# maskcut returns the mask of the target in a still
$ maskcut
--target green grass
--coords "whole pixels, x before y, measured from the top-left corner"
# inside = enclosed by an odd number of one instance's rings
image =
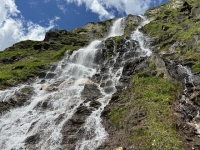
[[[18,83],[27,81],[31,78],[38,74],[43,70],[45,70],[49,69],[52,62],[56,62],[64,57],[64,53],[67,51],[71,52],[76,49],[80,48],[80,46],[65,45],[62,49],[58,50],[35,50],[31,48],[29,49],[23,49],[7,50],[0,52],[0,60],[7,58],[7,59],[11,59],[14,57],[12,56],[17,56],[19,60],[15,60],[13,63],[3,64],[0,65],[0,89],[4,88],[7,86],[14,86]]]
[[[135,28],[138,26],[134,24],[130,24],[129,26],[125,28],[124,34],[125,36],[129,36],[132,31],[136,29]]]
[[[183,62],[185,62],[190,59],[196,60],[200,60],[200,53],[195,51],[195,48],[200,45],[199,44],[198,42],[194,42],[195,40],[193,39],[195,35],[199,36],[200,34],[200,29],[198,25],[200,22],[191,17],[190,17],[182,12],[179,11],[179,9],[174,9],[167,7],[172,1],[170,1],[167,3],[162,5],[162,9],[157,13],[153,15],[153,21],[152,21],[144,27],[145,33],[154,39],[153,45],[157,47],[156,51],[158,52],[163,51],[169,51],[169,49],[175,41],[176,42],[182,43],[185,45],[183,46],[179,45],[175,48],[176,52],[176,53],[170,56],[167,56],[171,59],[177,59]],[[200,71],[199,66],[199,62],[194,61],[194,65],[192,67],[192,71],[194,72],[198,72]],[[188,3],[194,7],[199,3],[199,0],[193,1],[189,0]],[[169,29],[165,31],[161,28],[164,26],[169,27]]]
[[[174,149],[175,150],[179,150],[183,149],[182,144],[176,132],[172,112],[172,103],[176,100],[177,94],[181,89],[177,84],[169,81],[165,79],[153,76],[146,73],[139,73],[134,76],[132,80],[132,84],[129,88],[125,90],[121,96],[120,100],[125,106],[111,110],[109,117],[119,130],[125,130],[130,142],[138,148],[143,149],[166,150]],[[134,122],[135,120],[139,120],[139,124],[130,126],[130,120]]]

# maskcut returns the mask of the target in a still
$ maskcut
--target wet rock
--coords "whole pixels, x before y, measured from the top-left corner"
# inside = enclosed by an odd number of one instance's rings
[[[47,110],[52,110],[53,108],[52,104],[51,104],[49,99],[46,99],[46,100],[38,102],[38,103],[35,107],[34,109]]]
[[[85,106],[81,106],[77,109],[76,114],[88,115],[91,114],[91,110],[89,109]]]
[[[177,112],[178,112],[184,115],[184,119],[190,121],[198,114],[198,110],[199,109],[195,108],[195,106],[189,103],[184,102],[183,104],[178,107]]]
[[[112,95],[112,99],[111,97],[110,103],[115,102],[119,99],[119,97],[120,93],[118,91]]]
[[[28,130],[29,133],[34,127],[37,123],[39,121],[34,121],[36,122],[31,123],[31,125],[29,129]]]
[[[72,117],[72,118],[65,122],[62,128],[61,132],[63,136],[63,138],[61,144],[64,149],[69,148],[75,149],[76,145],[75,145],[77,141],[85,136],[84,131],[84,129],[82,129],[82,125],[84,124],[86,119],[92,112],[90,109],[85,106],[80,105],[75,113]]]
[[[85,99],[89,99],[94,100],[101,97],[102,95],[100,91],[96,85],[92,84],[85,84],[83,91],[81,92],[81,96]]]
[[[104,90],[104,92],[108,94],[112,94],[114,91],[114,87],[105,87]]]
[[[41,80],[39,84],[43,84],[47,81],[43,79],[44,80]]]
[[[64,118],[65,114],[60,114],[55,120],[55,124],[58,125]]]
[[[31,87],[27,86],[15,92],[14,95],[13,95],[5,102],[0,102],[2,106],[3,108],[7,108],[5,109],[8,110],[11,108],[16,107],[20,107],[25,105],[29,103],[28,100],[30,100],[30,99],[34,93],[34,89]],[[7,105],[5,106],[2,105]]]
[[[101,87],[105,87],[106,84],[105,83],[101,83],[100,86]]]
[[[97,101],[91,101],[90,103],[90,107],[93,107],[97,109],[98,108],[101,106],[101,103]]]
[[[56,70],[57,66],[58,65],[53,65],[50,70],[52,72],[54,72]]]
[[[48,73],[47,74],[45,78],[48,79],[50,79],[54,77],[55,76],[57,75],[54,73],[50,73],[52,72]]]
[[[39,79],[44,79],[46,75],[46,73],[45,72],[41,72],[38,76]]]
[[[97,74],[93,75],[94,76],[90,79],[96,83],[99,83],[101,80],[101,75],[100,74]]]
[[[106,82],[106,86],[112,86],[113,82],[110,80]]]
[[[26,145],[36,144],[39,143],[40,139],[40,135],[38,134],[34,134],[36,135],[29,136],[29,137],[24,140],[26,141],[24,141]]]
[[[101,62],[102,62],[104,58],[103,59],[102,51],[100,50],[98,50],[95,55],[94,60],[93,60],[95,64],[100,64],[101,66]]]

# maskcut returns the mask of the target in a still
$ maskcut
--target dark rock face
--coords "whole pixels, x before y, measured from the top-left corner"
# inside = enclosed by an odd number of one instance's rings
[[[77,108],[77,109],[73,116],[67,121],[64,124],[61,132],[63,136],[63,139],[61,144],[63,148],[64,149],[68,148],[66,149],[74,150],[76,146],[76,143],[77,141],[82,139],[83,137],[90,138],[90,135],[86,135],[85,129],[83,128],[83,124],[84,124],[86,119],[92,112],[92,110],[97,109],[101,106],[101,103],[95,100],[101,97],[102,95],[100,91],[96,85],[94,84],[85,84],[83,91],[81,93],[82,98],[86,100]],[[84,106],[84,104],[89,102],[90,107]]]
[[[185,68],[179,65],[174,67],[174,69],[169,70],[171,75],[173,75],[173,79],[175,79],[181,82],[184,90],[183,93],[181,93],[179,101],[176,101],[175,108],[175,112],[174,114],[176,119],[175,120],[177,130],[181,136],[182,139],[188,147],[193,147],[196,149],[198,149],[200,145],[195,143],[199,143],[199,136],[198,138],[199,133],[197,131],[197,126],[200,122],[198,112],[199,114],[200,108],[200,102],[199,104],[200,98],[200,90],[197,88],[200,86],[199,82],[200,76],[198,75],[190,75],[186,72]]]
[[[28,104],[29,103],[28,100],[30,100],[31,97],[34,93],[33,89],[34,90],[32,87],[26,86],[28,87],[25,87],[17,91],[15,91],[15,93],[8,99],[6,101],[0,102],[0,113],[3,113],[4,111],[8,111],[9,109],[23,106]]]
[[[54,73],[50,73],[52,72],[48,73],[47,74],[45,78],[48,79],[50,79],[54,77],[55,76],[57,75]]]
[[[39,79],[44,79],[46,75],[46,73],[45,72],[41,72],[38,76]]]
[[[89,100],[96,100],[96,99],[101,97],[102,95],[100,91],[97,87],[96,85],[90,84],[86,84],[83,91],[82,90],[81,95],[84,99]]]
[[[80,127],[84,124],[87,117],[88,116],[93,112],[85,106],[80,106],[77,110],[75,114],[72,116],[73,117],[64,123],[64,124],[61,132],[63,136],[63,139],[61,144],[64,149],[67,149],[65,148],[72,150],[70,149],[75,149],[76,146],[75,143],[84,136],[84,129]]]
[[[48,41],[57,39],[59,36],[60,35],[56,32],[50,31],[46,33],[44,41]]]

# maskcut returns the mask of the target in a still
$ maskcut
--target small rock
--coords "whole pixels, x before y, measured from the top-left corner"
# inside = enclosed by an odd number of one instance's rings
[[[119,147],[117,148],[115,149],[117,150],[123,150],[123,147]]]
[[[50,79],[54,77],[55,76],[57,75],[54,73],[48,73],[45,78],[48,79]]]
[[[39,79],[44,79],[46,75],[46,73],[45,72],[41,72],[38,76]]]

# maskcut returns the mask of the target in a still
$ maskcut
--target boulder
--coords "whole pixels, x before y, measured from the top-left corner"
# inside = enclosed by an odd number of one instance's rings
[[[153,54],[150,59],[150,62],[154,63],[156,67],[157,75],[159,77],[165,78],[171,80],[171,78],[167,69],[164,61],[159,55],[155,54]]]
[[[45,78],[48,79],[50,79],[54,77],[55,75],[56,77],[56,74],[51,72],[47,73],[47,74]]]
[[[38,78],[40,79],[44,79],[46,75],[46,72],[41,72],[40,74],[39,72]]]
[[[40,139],[40,135],[38,134],[34,134],[36,135],[29,136],[29,137],[25,139],[24,144],[25,142],[25,145],[35,144],[39,143]]]
[[[102,95],[100,91],[96,85],[94,84],[85,84],[83,91],[81,93],[82,98],[86,99],[95,100],[101,97]]]
[[[200,5],[197,5],[197,6],[193,8],[191,13],[193,18],[197,20],[200,20]]]

